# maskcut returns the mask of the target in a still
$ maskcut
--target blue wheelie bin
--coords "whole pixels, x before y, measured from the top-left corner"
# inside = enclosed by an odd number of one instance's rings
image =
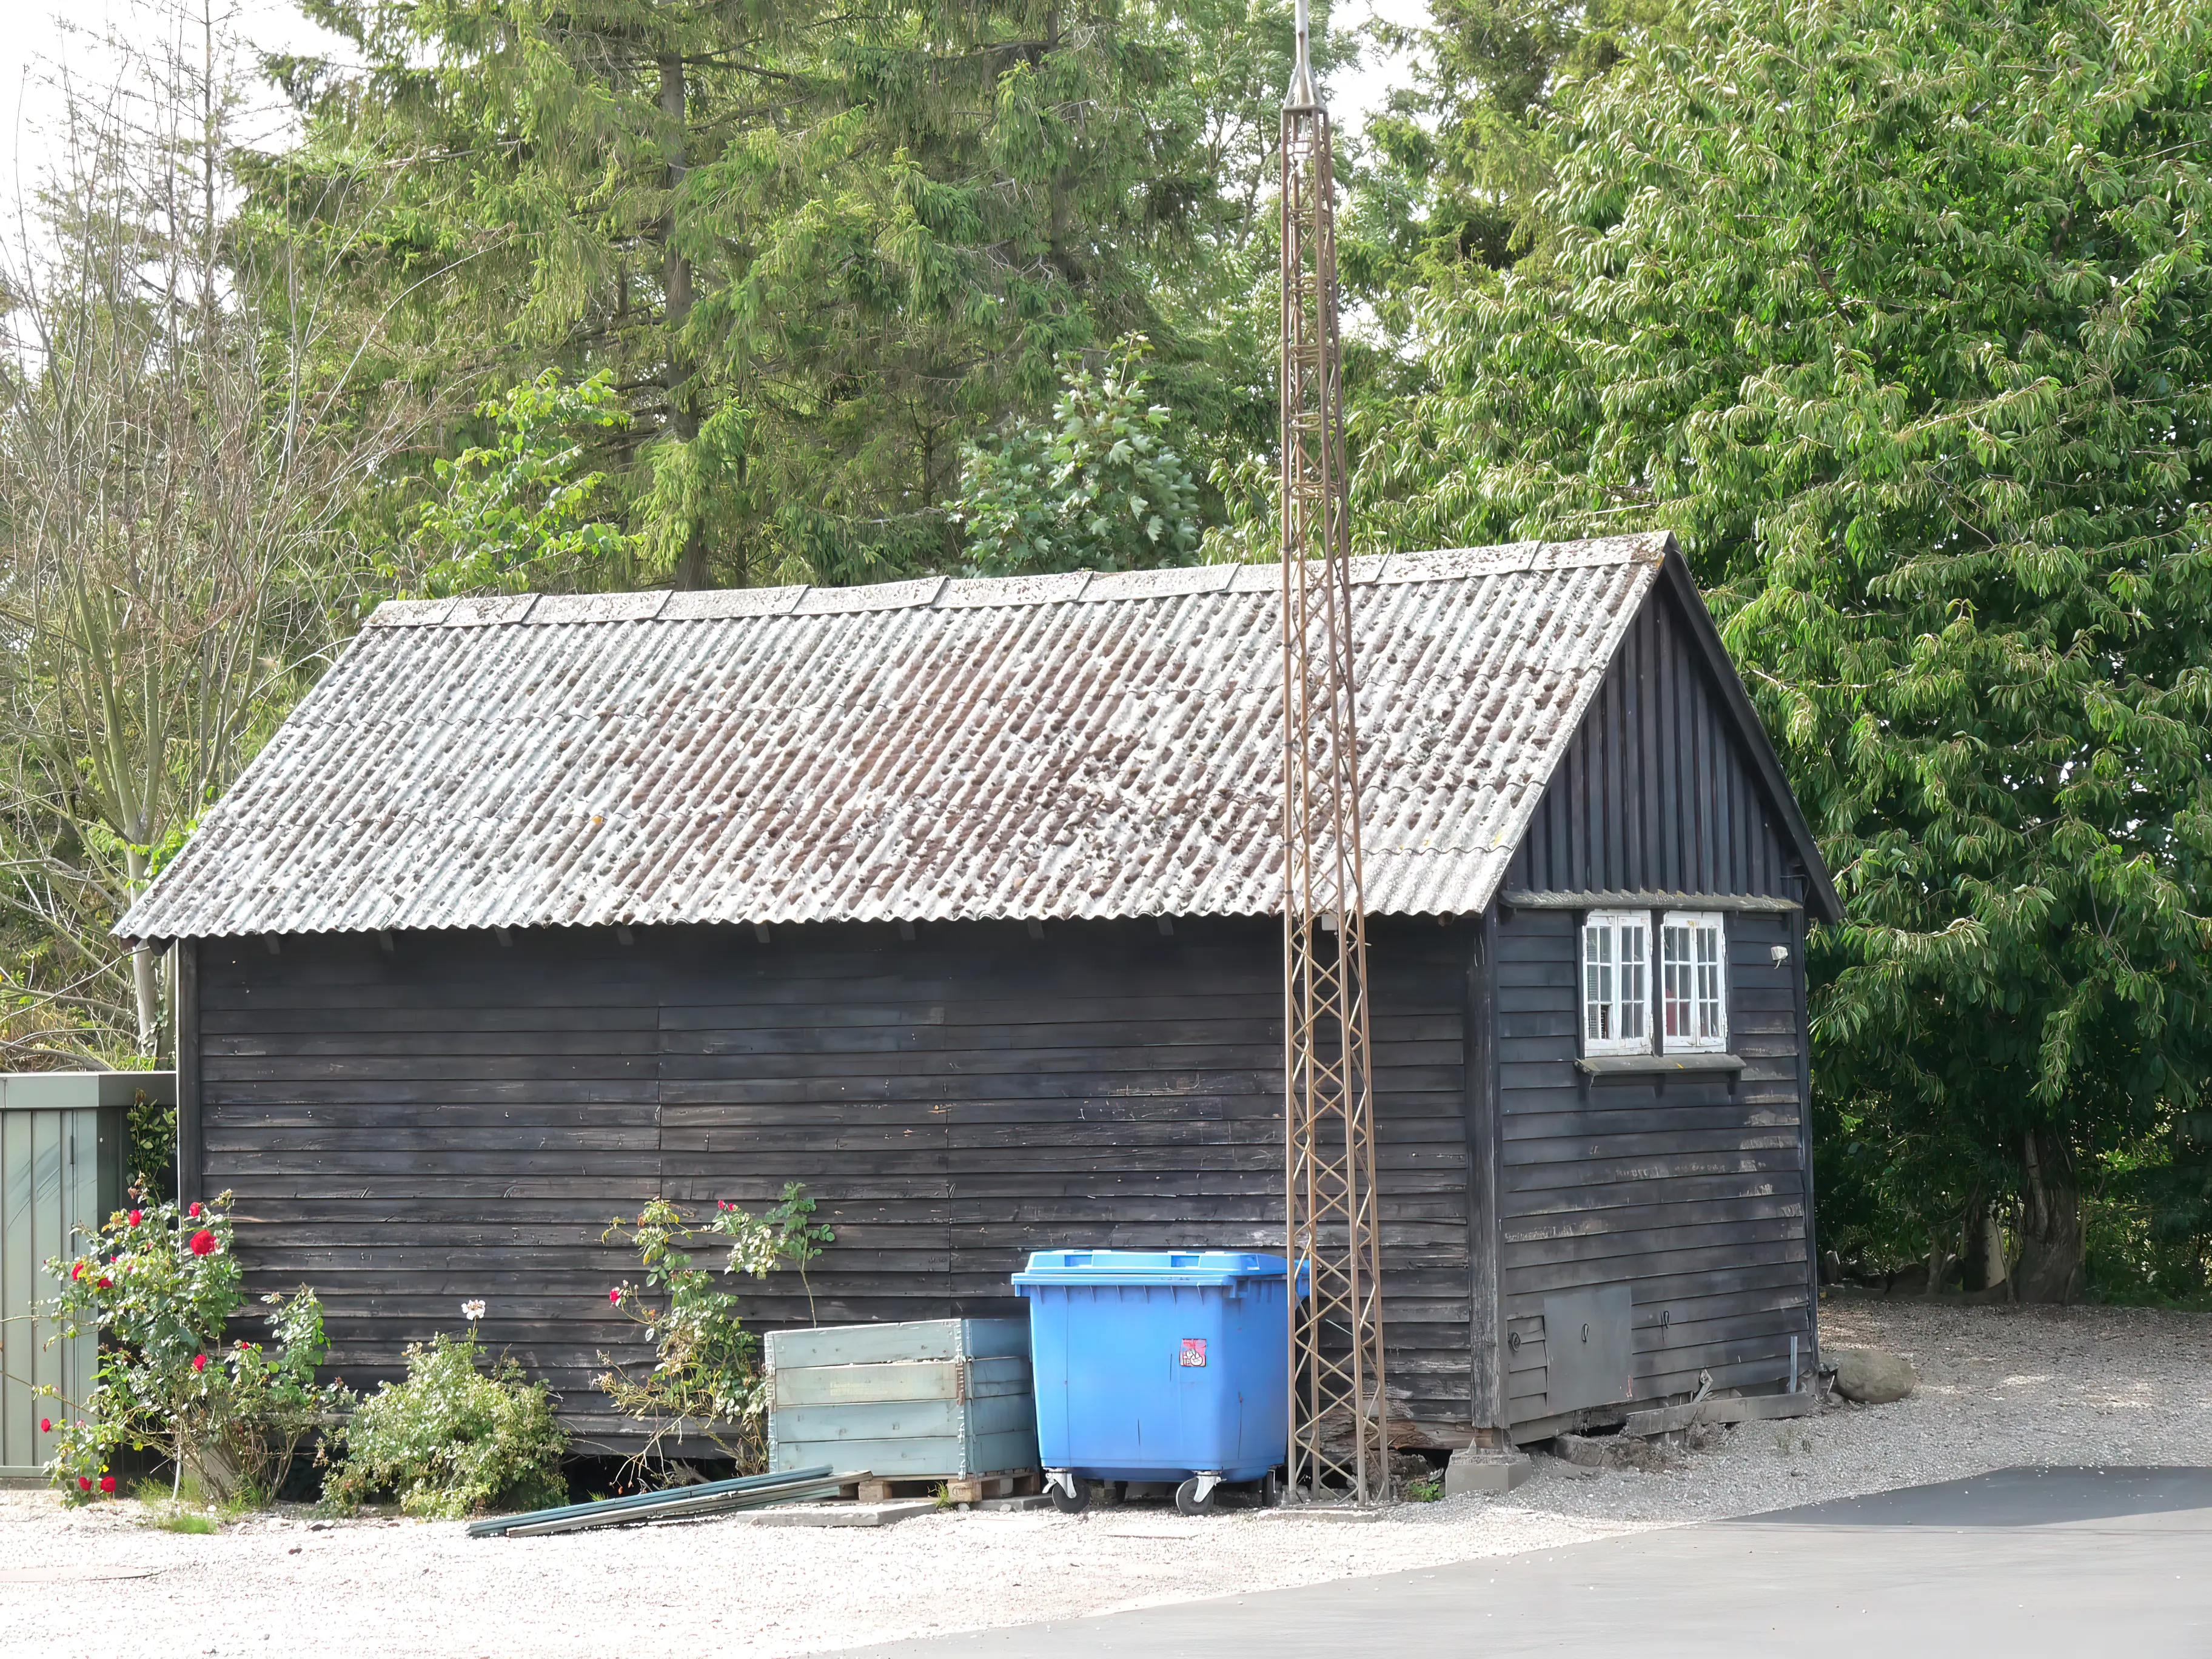
[[[1176,1506],[1188,1514],[1206,1513],[1221,1482],[1261,1482],[1265,1503],[1286,1450],[1288,1310],[1284,1258],[1247,1253],[1066,1249],[1036,1252],[1012,1281],[1029,1304],[1041,1461],[1054,1504],[1070,1513],[1086,1506],[1090,1480],[1177,1481]]]

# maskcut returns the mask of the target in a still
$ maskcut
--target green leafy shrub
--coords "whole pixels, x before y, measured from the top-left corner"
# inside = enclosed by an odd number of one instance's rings
[[[606,474],[584,469],[585,438],[598,433],[625,429],[630,422],[607,373],[570,384],[552,369],[478,407],[477,416],[495,426],[493,440],[433,465],[443,494],[422,506],[417,545],[433,559],[419,584],[426,595],[523,591],[533,585],[574,581],[628,553],[633,539],[599,516]]]
[[[142,1089],[137,1091],[128,1111],[129,1170],[145,1196],[170,1200],[175,1197],[178,1136],[176,1108],[173,1101],[156,1100]]]
[[[629,1376],[605,1354],[598,1385],[625,1414],[654,1425],[647,1447],[635,1462],[641,1470],[657,1462],[662,1441],[682,1428],[702,1434],[744,1468],[757,1467],[763,1459],[763,1380],[759,1339],[744,1328],[736,1296],[716,1288],[715,1276],[678,1246],[700,1238],[729,1241],[722,1273],[762,1277],[780,1268],[797,1271],[805,1284],[805,1268],[835,1237],[831,1229],[811,1221],[816,1206],[799,1182],[791,1182],[776,1205],[758,1217],[724,1200],[705,1229],[690,1229],[675,1204],[662,1197],[649,1201],[633,1224],[617,1219],[602,1237],[636,1246],[647,1282],[642,1288],[625,1283],[610,1291],[610,1298],[641,1328],[656,1356],[644,1376]]]
[[[1169,441],[1170,410],[1146,401],[1143,357],[1150,348],[1140,335],[1120,341],[1097,371],[1072,361],[1050,422],[1018,422],[993,441],[964,449],[962,493],[954,507],[974,568],[983,575],[1002,575],[1079,569],[1121,570],[1193,563],[1203,537],[1198,487],[1185,458]]]
[[[216,1502],[275,1492],[283,1483],[301,1444],[319,1424],[343,1411],[351,1397],[340,1386],[317,1383],[314,1373],[327,1355],[321,1308],[312,1291],[264,1297],[274,1340],[269,1345],[225,1338],[228,1323],[246,1306],[225,1194],[209,1206],[157,1203],[114,1214],[74,1260],[50,1259],[46,1268],[64,1287],[50,1310],[64,1337],[97,1331],[100,1352],[90,1398],[70,1402],[49,1384],[37,1390],[65,1409],[50,1477],[77,1502],[116,1490],[110,1462],[120,1448],[157,1450],[173,1463],[173,1497],[188,1469]]]
[[[482,1364],[474,1328],[459,1340],[442,1334],[407,1350],[407,1376],[362,1402],[343,1433],[343,1461],[325,1483],[325,1499],[335,1510],[349,1510],[381,1492],[395,1494],[404,1514],[428,1518],[459,1518],[491,1510],[528,1510],[564,1504],[568,1494],[558,1468],[568,1443],[544,1383],[527,1381],[519,1364],[506,1357]]]

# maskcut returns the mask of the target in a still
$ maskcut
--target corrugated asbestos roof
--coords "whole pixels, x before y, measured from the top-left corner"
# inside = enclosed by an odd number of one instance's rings
[[[118,927],[129,937],[553,925],[1274,914],[1279,908],[1279,568],[1216,565],[1155,572],[803,588],[386,604]],[[1354,574],[1367,902],[1375,914],[1472,913],[1486,906],[1541,793],[1670,543],[1656,536],[1363,558]]]

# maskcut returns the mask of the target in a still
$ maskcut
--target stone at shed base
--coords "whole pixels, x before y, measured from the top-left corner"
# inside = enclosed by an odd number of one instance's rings
[[[1565,1433],[1555,1437],[1553,1443],[1559,1455],[1568,1462],[1586,1468],[1634,1471],[1647,1474],[1662,1474],[1677,1466],[1677,1461],[1666,1449],[1646,1437],[1625,1434],[1595,1437]]]
[[[1449,1498],[1469,1494],[1510,1492],[1530,1479],[1534,1472],[1533,1459],[1522,1453],[1469,1447],[1452,1452],[1444,1472],[1444,1495]]]
[[[1844,1398],[1863,1404],[1885,1404],[1901,1400],[1911,1395],[1917,1384],[1917,1376],[1909,1363],[1901,1357],[1881,1350],[1845,1348],[1828,1350],[1828,1357],[1836,1367],[1835,1388]]]
[[[981,1499],[973,1506],[979,1510],[994,1512],[1025,1512],[1051,1508],[1051,1498],[1044,1493]]]

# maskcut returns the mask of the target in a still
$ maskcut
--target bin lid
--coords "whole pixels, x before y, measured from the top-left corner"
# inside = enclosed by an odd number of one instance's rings
[[[1025,1269],[1012,1275],[1013,1285],[1107,1285],[1228,1286],[1247,1279],[1282,1278],[1285,1273],[1284,1257],[1261,1254],[1221,1251],[1191,1252],[1097,1249],[1060,1249],[1033,1252]]]

